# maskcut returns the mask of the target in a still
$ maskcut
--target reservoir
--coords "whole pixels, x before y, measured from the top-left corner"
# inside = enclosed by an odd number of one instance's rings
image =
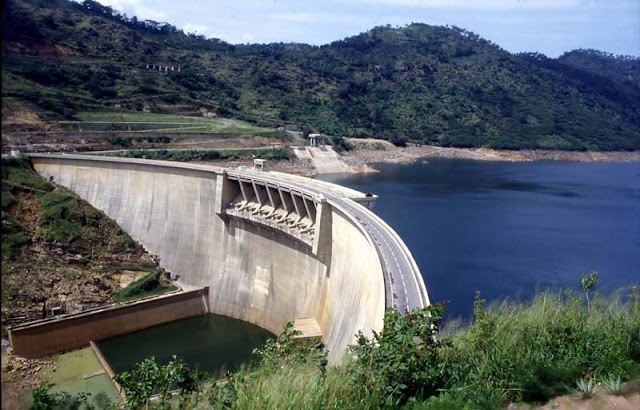
[[[241,364],[249,362],[255,358],[252,354],[253,349],[261,346],[270,338],[274,337],[270,332],[249,323],[214,314],[209,314],[177,321],[106,340],[99,342],[98,346],[115,373],[131,370],[133,365],[153,355],[159,363],[167,364],[175,354],[193,369],[198,368],[215,376],[223,376],[225,372],[237,370]]]
[[[489,301],[506,298],[524,300],[532,297],[536,290],[559,290],[569,287],[578,290],[580,275],[599,270],[600,282],[596,289],[606,293],[625,290],[628,285],[640,283],[640,163],[580,163],[547,161],[520,163],[479,161],[452,159],[425,159],[413,164],[378,164],[374,167],[382,172],[370,174],[338,174],[322,175],[317,178],[379,195],[374,211],[395,229],[410,249],[421,271],[432,302],[449,301],[448,317],[471,317],[476,290]]]

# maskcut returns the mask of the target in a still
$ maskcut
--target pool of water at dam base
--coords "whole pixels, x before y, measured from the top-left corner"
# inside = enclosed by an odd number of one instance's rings
[[[488,301],[503,298],[528,299],[538,290],[577,287],[580,276],[593,270],[599,271],[601,281],[597,289],[607,292],[623,289],[628,285],[640,282],[640,163],[578,163],[545,161],[525,163],[493,162],[449,159],[426,159],[410,165],[382,164],[375,165],[381,172],[373,174],[328,174],[317,178],[379,195],[374,211],[395,229],[410,249],[422,273],[432,302],[449,300],[448,317],[469,317],[473,310],[474,294],[478,289]]]
[[[233,371],[239,368],[241,364],[249,362],[255,358],[252,354],[253,349],[261,346],[274,335],[259,327],[246,322],[214,314],[209,314],[177,321],[102,341],[97,344],[103,355],[116,374],[131,370],[134,364],[142,361],[149,356],[154,356],[159,363],[167,364],[175,354],[192,368],[198,368],[215,376],[222,376],[226,370]]]

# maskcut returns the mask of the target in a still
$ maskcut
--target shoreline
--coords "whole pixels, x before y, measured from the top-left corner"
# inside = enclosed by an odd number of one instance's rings
[[[640,151],[613,151],[609,152],[597,151],[565,151],[543,150],[500,150],[481,148],[455,148],[427,146],[396,147],[385,141],[369,139],[367,140],[349,140],[356,147],[348,152],[343,153],[342,158],[356,173],[378,172],[371,164],[380,163],[410,164],[422,159],[431,158],[466,159],[488,161],[526,162],[550,160],[554,161],[577,162],[631,162],[640,161]]]
[[[520,151],[498,150],[479,148],[450,148],[427,146],[396,147],[387,141],[373,140],[377,147],[373,149],[362,144],[362,139],[353,150],[341,153],[340,158],[348,167],[351,173],[374,173],[381,172],[374,167],[376,163],[409,164],[430,158],[465,159],[484,161],[520,162],[545,161],[586,162],[640,162],[640,151],[620,152],[586,152],[539,150],[524,150]],[[272,161],[268,166],[269,170],[294,174],[309,177],[320,175],[314,167],[311,160],[295,159],[289,160]],[[203,164],[234,168],[242,165],[252,167],[251,161],[216,161],[214,162],[193,162]]]

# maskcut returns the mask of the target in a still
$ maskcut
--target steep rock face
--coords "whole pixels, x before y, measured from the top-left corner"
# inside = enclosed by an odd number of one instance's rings
[[[285,125],[339,135],[383,137],[400,145],[407,139],[442,146],[521,149],[624,150],[640,149],[640,65],[634,57],[616,57],[596,52],[574,51],[554,60],[537,54],[514,55],[464,29],[412,24],[403,28],[377,27],[365,33],[320,47],[298,44],[231,45],[215,39],[186,34],[170,24],[125,17],[94,1],[76,2],[58,0],[42,5],[32,0],[8,0],[3,13],[3,42],[7,42],[3,70],[3,96],[33,102],[55,117],[71,117],[75,111],[101,106],[141,111],[146,105],[158,111],[172,105],[185,105],[270,126]],[[56,57],[27,57],[16,44],[47,44]],[[153,70],[157,64],[182,68],[179,72]],[[77,51],[83,56],[67,57]]]
[[[122,287],[118,277],[119,272],[128,269],[148,269],[157,268],[157,261],[125,233],[111,220],[72,193],[41,179],[26,162],[3,158],[2,168],[2,326],[13,325],[46,317],[55,314],[76,312],[110,303],[112,295]]]

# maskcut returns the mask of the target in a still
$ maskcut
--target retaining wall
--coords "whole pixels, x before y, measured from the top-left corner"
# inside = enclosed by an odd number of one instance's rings
[[[250,322],[277,334],[281,332],[285,324],[298,318],[317,318],[332,363],[339,361],[348,344],[355,342],[355,333],[382,329],[385,306],[385,290],[381,263],[375,247],[354,217],[326,203],[316,232],[326,232],[325,239],[319,238],[322,248],[315,253],[311,246],[276,229],[247,220],[216,212],[224,194],[224,176],[220,168],[163,162],[101,157],[53,156],[33,155],[30,160],[38,173],[70,189],[112,218],[151,253],[159,256],[161,265],[179,277],[178,283],[184,287],[209,285],[209,304],[211,312]]]
[[[65,315],[60,317],[33,322],[11,328],[9,334],[12,348],[15,354],[29,358],[40,357],[89,345],[90,341],[95,341],[117,336],[173,321],[208,313],[207,302],[208,288],[194,290],[164,295],[123,305],[117,305],[75,314]]]

